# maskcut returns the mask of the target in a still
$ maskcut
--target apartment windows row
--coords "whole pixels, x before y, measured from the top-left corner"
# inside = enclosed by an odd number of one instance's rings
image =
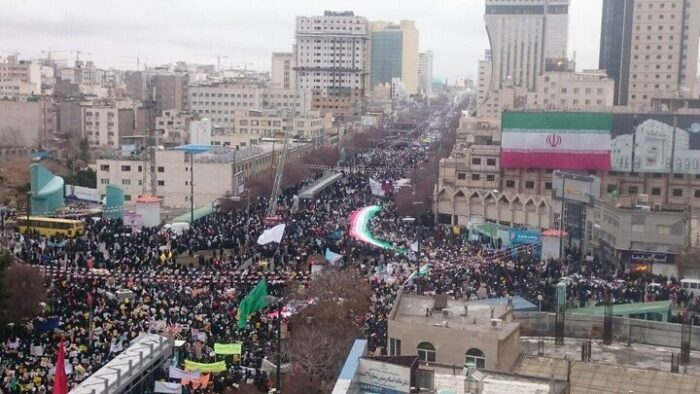
[[[686,193],[683,188],[671,188],[669,191],[669,197],[679,198],[688,197],[690,192]],[[649,191],[649,195],[658,197],[663,196],[664,189],[660,187],[652,187]],[[638,186],[628,186],[626,192],[630,195],[636,195],[640,194],[640,190]],[[607,190],[609,194],[617,190],[617,185],[608,185]],[[693,189],[693,198],[700,198],[700,189]]]

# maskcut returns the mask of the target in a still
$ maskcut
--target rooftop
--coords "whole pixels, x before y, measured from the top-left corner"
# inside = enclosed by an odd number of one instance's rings
[[[691,351],[689,366],[680,366],[681,373],[670,373],[671,353],[678,353],[680,349],[634,343],[630,348],[621,343],[614,343],[606,346],[600,341],[592,341],[591,362],[573,361],[571,371],[572,393],[626,393],[633,392],[637,394],[650,393],[700,393],[700,352]],[[537,356],[537,337],[521,337],[522,355],[512,370],[513,373],[544,378],[566,379],[567,363],[564,357],[568,357],[573,360],[580,360],[582,340],[566,338],[563,346],[555,347],[553,338],[545,338],[544,356]]]
[[[542,378],[516,375],[483,370],[480,370],[473,375],[473,379],[483,382],[483,390],[480,394],[500,394],[504,393],[515,394],[550,394],[550,383],[556,384],[560,387],[564,386],[564,381],[552,381],[548,378]],[[463,373],[462,369],[458,368],[455,372],[451,367],[432,364],[430,365],[421,365],[421,369],[434,370],[434,386],[437,393],[451,393],[458,394],[465,393],[465,382],[467,378]]]
[[[435,301],[433,297],[401,294],[397,299],[390,319],[399,322],[433,326],[461,330],[493,330],[499,332],[499,338],[503,339],[519,328],[519,323],[506,322],[505,320],[512,313],[506,305],[486,305],[477,303],[467,302],[467,313],[465,317],[465,303],[451,299],[447,296],[447,307],[441,310],[433,310]],[[500,328],[493,327],[491,323],[491,317],[504,320]],[[432,310],[432,316],[426,316],[426,310]]]

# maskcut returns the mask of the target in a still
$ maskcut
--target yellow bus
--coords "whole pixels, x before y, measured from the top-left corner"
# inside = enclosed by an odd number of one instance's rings
[[[72,220],[68,219],[44,217],[39,216],[21,217],[17,217],[17,228],[20,233],[26,233],[28,228],[33,232],[37,232],[43,236],[53,236],[74,237],[82,235],[84,232],[84,224],[79,220]]]

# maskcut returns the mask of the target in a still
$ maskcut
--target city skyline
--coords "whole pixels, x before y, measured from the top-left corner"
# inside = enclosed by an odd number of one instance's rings
[[[50,48],[54,58],[74,60],[76,50],[84,51],[80,59],[92,60],[101,68],[135,69],[138,55],[141,68],[145,64],[156,66],[181,60],[194,63],[216,64],[220,55],[222,67],[247,67],[261,71],[269,70],[272,52],[292,51],[296,16],[322,15],[325,10],[350,10],[371,21],[382,20],[397,22],[403,19],[414,20],[420,32],[419,51],[432,50],[435,58],[434,76],[451,80],[476,75],[478,61],[489,47],[483,18],[484,0],[441,0],[426,8],[424,1],[325,1],[316,0],[290,4],[279,0],[254,3],[208,1],[174,4],[160,0],[139,3],[139,10],[113,1],[95,3],[82,0],[62,1],[59,8],[45,1],[25,2],[11,0],[0,3],[0,35],[5,38],[0,46],[0,58],[18,50],[21,58],[37,58]],[[602,0],[571,0],[569,32],[590,32],[590,34],[569,34],[569,57],[573,58],[575,52],[579,69],[597,68]],[[443,39],[451,35],[457,39]]]

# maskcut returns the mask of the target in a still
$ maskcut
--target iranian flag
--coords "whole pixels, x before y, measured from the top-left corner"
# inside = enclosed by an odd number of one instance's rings
[[[610,150],[610,135],[613,123],[613,114],[593,113],[504,112],[502,119],[501,168],[580,170],[611,170]]]

